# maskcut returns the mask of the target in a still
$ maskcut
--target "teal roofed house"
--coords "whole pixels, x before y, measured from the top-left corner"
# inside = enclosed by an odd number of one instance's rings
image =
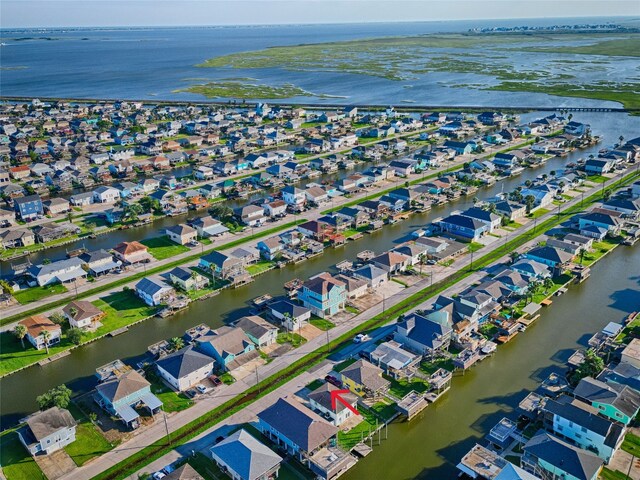
[[[157,413],[162,406],[162,402],[154,395],[151,392],[150,388],[151,384],[135,370],[129,370],[116,378],[100,384],[96,387],[96,393],[94,396],[94,400],[109,413],[117,417],[121,420],[130,428],[138,428],[140,415],[136,412],[136,407],[145,406],[151,414]]]
[[[346,287],[345,283],[336,279],[327,272],[323,272],[305,282],[298,294],[298,298],[306,308],[310,309],[312,313],[322,318],[333,316],[345,308],[346,300]]]

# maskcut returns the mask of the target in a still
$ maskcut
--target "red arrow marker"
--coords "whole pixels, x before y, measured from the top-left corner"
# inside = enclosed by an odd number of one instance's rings
[[[358,411],[350,404],[341,397],[341,395],[350,393],[350,391],[346,389],[340,390],[330,390],[331,398],[331,402],[332,408],[335,412],[337,404],[337,401],[340,401],[344,406],[350,410],[356,415],[360,415]]]

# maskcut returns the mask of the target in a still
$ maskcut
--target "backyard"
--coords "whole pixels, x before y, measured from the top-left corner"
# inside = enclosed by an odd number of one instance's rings
[[[429,383],[419,378],[414,378],[409,380],[403,379],[396,380],[388,376],[383,376],[391,382],[389,393],[396,397],[401,399],[412,391],[419,393],[425,393],[429,388]]]
[[[15,430],[4,431],[0,437],[0,464],[5,477],[9,480],[31,480],[46,479],[39,467],[21,443]]]
[[[109,443],[88,418],[75,404],[71,403],[68,408],[77,423],[76,432],[76,441],[65,447],[64,449],[77,465],[81,466],[85,463],[93,458],[100,456],[114,447]]]
[[[258,275],[273,268],[275,264],[273,262],[266,260],[261,260],[254,264],[247,266],[246,269],[249,274],[253,276]]]
[[[148,253],[158,260],[163,260],[180,254],[189,251],[188,247],[174,243],[166,236],[161,236],[142,240],[141,243],[148,247]]]
[[[376,416],[372,412],[362,409],[359,412],[364,420],[353,428],[346,432],[341,430],[338,432],[337,439],[339,445],[346,450],[350,450],[368,436],[375,430],[377,423]]]

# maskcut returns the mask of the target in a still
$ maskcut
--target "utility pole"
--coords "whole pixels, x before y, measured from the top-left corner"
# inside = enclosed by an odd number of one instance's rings
[[[164,410],[162,410],[165,427],[166,433],[170,447],[172,444],[172,442],[169,430],[167,421],[166,414]]]

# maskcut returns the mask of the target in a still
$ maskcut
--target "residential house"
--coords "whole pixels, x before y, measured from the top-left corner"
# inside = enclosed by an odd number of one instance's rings
[[[210,216],[205,216],[196,219],[190,222],[191,226],[196,229],[198,237],[205,238],[219,236],[229,231],[229,229],[225,226],[218,220]]]
[[[301,290],[298,294],[298,298],[304,306],[308,308],[316,315],[322,318],[333,316],[345,308],[346,300],[346,285],[325,272],[324,272],[304,282]]]
[[[62,198],[57,197],[46,201],[43,204],[45,212],[51,215],[56,215],[68,212],[71,210],[70,204],[69,200]]]
[[[6,229],[0,232],[0,240],[2,247],[6,249],[13,248],[24,247],[35,244],[36,237],[32,230],[17,228],[13,229]]]
[[[144,245],[136,241],[132,241],[130,242],[123,242],[119,244],[113,249],[115,257],[126,265],[131,265],[142,262],[146,263],[151,261],[152,257],[148,252],[148,248]]]
[[[490,226],[488,232],[490,233],[501,226],[501,217],[487,210],[475,207],[472,207],[462,212],[461,215],[467,217],[477,220]]]
[[[174,389],[178,391],[185,391],[207,378],[213,373],[214,359],[209,356],[195,350],[193,346],[187,346],[156,361],[156,368],[159,375],[164,380]]]
[[[285,247],[285,243],[278,236],[274,236],[258,242],[257,247],[261,254],[261,256],[268,260],[274,260],[284,251]]]
[[[189,291],[204,288],[209,285],[209,279],[200,274],[194,270],[192,270],[182,267],[176,267],[168,273],[171,283],[185,291]]]
[[[389,275],[388,271],[372,264],[367,264],[358,268],[352,272],[352,276],[365,282],[369,288],[375,289],[386,283],[388,281]]]
[[[606,230],[608,234],[615,235],[620,232],[623,222],[616,216],[598,212],[594,212],[592,211],[580,217],[578,221],[581,233],[586,227],[593,226]]]
[[[49,285],[56,283],[67,283],[87,276],[87,272],[82,268],[83,264],[81,259],[76,257],[57,261],[47,264],[33,265],[27,269],[27,273],[36,280],[39,286]]]
[[[379,255],[371,259],[371,263],[381,269],[386,271],[391,275],[405,271],[411,262],[411,257],[394,251],[390,251]]]
[[[157,306],[167,301],[176,294],[174,288],[163,282],[144,277],[135,286],[136,293],[148,306]]]
[[[275,344],[278,333],[278,328],[259,316],[253,315],[240,318],[235,324],[236,327],[242,329],[245,333],[255,344],[259,348],[263,348]]]
[[[538,189],[530,188],[526,188],[521,191],[522,198],[525,199],[529,196],[533,196],[533,203],[534,209],[545,208],[553,203],[553,193],[548,191]]]
[[[232,370],[257,357],[254,344],[242,329],[226,326],[224,326],[216,330],[211,331],[206,335],[202,336],[197,339],[197,348],[208,355],[214,358],[218,367],[224,370]]]
[[[67,446],[76,440],[76,422],[68,410],[55,406],[48,409],[30,416],[26,421],[25,425],[17,430],[18,437],[30,454],[34,456],[40,454],[48,455]]]
[[[13,205],[17,216],[20,220],[27,221],[31,221],[36,219],[44,214],[43,205],[42,201],[39,195],[30,195],[14,199]]]
[[[276,217],[285,215],[287,210],[287,203],[282,200],[275,200],[264,204],[264,210],[266,214],[270,217]]]
[[[79,257],[90,274],[95,277],[113,272],[121,267],[122,263],[120,260],[114,260],[113,255],[105,250],[103,249],[82,253]]]
[[[556,399],[547,399],[543,408],[544,428],[572,444],[596,454],[607,464],[615,452],[621,445],[624,439],[625,429],[621,424],[599,415],[597,409],[586,403],[566,395],[562,395]]]
[[[283,201],[290,205],[294,207],[301,207],[305,204],[306,200],[306,196],[305,191],[289,185],[281,190],[282,196]]]
[[[280,320],[284,328],[289,331],[293,331],[298,330],[308,323],[311,317],[311,309],[297,305],[287,300],[283,300],[269,305],[270,313],[274,318]]]
[[[83,192],[76,194],[72,195],[69,199],[71,205],[81,207],[87,206],[93,204],[94,200],[93,192]]]
[[[604,202],[603,207],[605,209],[622,213],[623,217],[634,219],[638,219],[640,216],[640,199],[633,200],[631,199],[615,198]]]
[[[388,375],[397,379],[406,376],[408,372],[418,364],[422,357],[406,350],[402,348],[401,344],[395,341],[388,341],[380,344],[369,347],[368,356],[371,363],[378,366]]]
[[[116,188],[108,186],[101,186],[93,191],[94,197],[94,203],[114,203],[120,199],[120,192]]]
[[[47,346],[58,344],[61,340],[62,330],[61,326],[54,323],[43,315],[38,314],[26,318],[18,323],[22,325],[27,329],[26,339],[38,350],[42,350]],[[42,333],[46,330],[50,334],[49,338],[46,342]]]
[[[598,158],[594,159],[589,159],[585,161],[584,168],[585,172],[589,175],[602,175],[609,172],[613,170],[614,166],[614,162],[608,159]]]
[[[341,389],[329,383],[325,383],[320,386],[308,394],[309,404],[312,410],[325,418],[336,427],[340,427],[344,423],[356,414],[344,403],[349,405],[354,409],[357,407],[358,397],[351,393],[341,394],[342,401],[336,401],[331,393]]]
[[[462,240],[467,241],[476,241],[489,232],[489,225],[473,218],[468,217],[461,215],[455,214],[447,217],[436,223],[442,231]]]
[[[282,458],[243,429],[241,429],[215,444],[210,450],[211,457],[220,469],[228,475],[233,480],[269,480],[277,478]]]
[[[200,258],[199,262],[199,266],[212,272],[215,277],[225,279],[240,275],[244,272],[244,266],[242,260],[231,255],[224,254],[215,250]]]
[[[140,423],[140,416],[135,409],[141,406],[146,407],[152,415],[158,413],[162,407],[162,403],[151,391],[151,384],[135,370],[128,370],[122,374],[97,385],[94,400],[104,409],[110,414],[116,416],[130,428],[137,428]]]
[[[386,392],[389,387],[391,382],[382,376],[383,370],[379,367],[363,359],[360,359],[340,371],[340,379],[345,387],[355,394],[361,396],[371,398],[376,398],[381,396]]]
[[[529,258],[521,258],[511,265],[511,269],[519,273],[529,280],[533,280],[540,281],[551,276],[550,268],[545,264]]]
[[[335,276],[336,279],[345,283],[347,295],[347,298],[351,299],[355,299],[359,298],[367,293],[368,289],[368,282],[365,280],[349,276],[342,274],[340,274]],[[384,272],[385,276],[386,278],[386,272]]]
[[[551,480],[597,480],[603,465],[603,460],[596,455],[592,453],[569,444],[547,433],[538,433],[523,446],[523,454],[520,461],[521,467],[539,477]]]
[[[88,328],[96,326],[101,319],[106,316],[106,313],[101,310],[90,302],[85,300],[74,300],[64,307],[62,311],[69,324],[73,328]]]
[[[439,323],[431,319],[415,313],[413,313],[395,325],[394,340],[410,350],[424,356],[433,355],[435,351],[447,349],[450,343],[452,334],[452,329],[449,325]]]
[[[573,258],[572,254],[563,250],[554,247],[542,246],[540,247],[536,247],[526,252],[523,256],[527,258],[543,264],[555,269],[561,269],[569,264]]]
[[[188,225],[184,224],[179,224],[170,227],[165,230],[166,234],[171,241],[180,245],[185,245],[193,243],[197,240],[197,230]]]
[[[238,216],[244,224],[252,227],[260,225],[265,222],[264,208],[256,205],[249,205],[236,209],[236,216]]]
[[[613,383],[611,384],[589,377],[584,377],[574,389],[574,396],[588,403],[597,409],[600,414],[610,419],[621,423],[627,426],[636,416],[640,411],[640,392],[637,391],[627,386]]]

